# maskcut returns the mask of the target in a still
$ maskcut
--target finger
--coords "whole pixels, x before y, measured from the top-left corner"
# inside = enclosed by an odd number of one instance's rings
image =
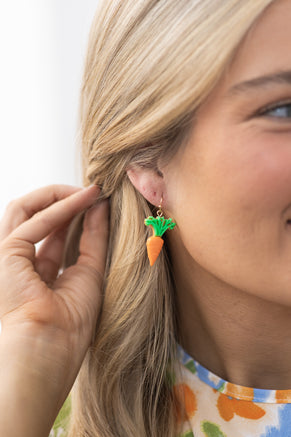
[[[88,305],[89,310],[94,312],[97,307],[96,303],[100,294],[96,293],[96,288],[100,287],[103,279],[106,261],[109,231],[109,222],[108,218],[109,212],[109,201],[106,199],[96,205],[88,210],[85,216],[83,224],[83,232],[80,240],[79,249],[80,254],[76,264],[65,270],[61,276],[55,281],[54,289],[70,298],[70,300],[77,304],[80,299],[80,290],[82,293],[82,302]]]
[[[60,266],[62,260],[63,254],[69,222],[65,226],[51,233],[44,241],[38,250],[36,255],[34,264],[35,270],[40,276],[43,281],[50,285],[55,281],[59,272]]]
[[[5,239],[8,235],[22,223],[26,221],[36,213],[59,200],[63,199],[74,193],[82,190],[82,188],[68,185],[47,185],[49,186],[42,187],[10,202],[7,207],[4,215],[0,223],[0,241]]]
[[[104,200],[87,211],[84,219],[83,230],[80,241],[79,248],[80,253],[76,265],[84,264],[90,266],[102,275],[104,274],[107,250],[108,243],[109,225],[108,221],[109,211],[109,200]]]
[[[9,240],[20,240],[25,243],[35,244],[40,241],[57,228],[63,226],[66,222],[70,220],[78,213],[82,210],[89,207],[96,199],[100,192],[100,188],[95,185],[89,188],[73,194],[70,196],[55,203],[44,210],[37,213],[31,218],[16,228],[8,237]],[[17,245],[15,245],[13,254],[22,256],[20,245],[17,252]]]

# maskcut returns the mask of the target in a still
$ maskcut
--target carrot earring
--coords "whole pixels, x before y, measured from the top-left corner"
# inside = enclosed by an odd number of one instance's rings
[[[162,204],[163,196],[160,202],[159,207],[156,218],[152,216],[147,217],[144,221],[145,225],[151,226],[153,231],[153,235],[148,238],[146,243],[148,256],[150,263],[150,267],[154,264],[163,246],[164,241],[161,237],[167,229],[173,229],[177,223],[172,222],[172,218],[166,219],[163,217],[163,213],[161,208]]]

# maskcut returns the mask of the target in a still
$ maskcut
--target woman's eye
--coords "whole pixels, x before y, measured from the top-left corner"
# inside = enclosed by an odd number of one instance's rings
[[[263,111],[260,115],[263,116],[281,118],[290,118],[291,116],[291,103],[287,103],[289,104],[286,104],[271,108]]]

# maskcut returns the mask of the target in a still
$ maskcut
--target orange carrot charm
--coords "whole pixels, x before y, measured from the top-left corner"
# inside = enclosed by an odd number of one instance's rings
[[[162,210],[157,211],[157,217],[150,216],[144,220],[145,225],[151,226],[153,231],[153,235],[147,239],[146,246],[147,244],[147,252],[151,267],[154,264],[162,248],[164,241],[161,237],[167,229],[173,229],[176,224],[172,220],[172,218],[166,219],[160,215]]]

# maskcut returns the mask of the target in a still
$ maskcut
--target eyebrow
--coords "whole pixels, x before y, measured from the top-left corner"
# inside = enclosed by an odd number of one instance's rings
[[[270,75],[262,76],[246,81],[238,83],[232,87],[227,91],[227,95],[231,95],[243,93],[248,91],[252,91],[257,90],[260,88],[265,88],[269,86],[276,85],[281,85],[283,84],[291,86],[291,70],[287,70],[285,71],[280,71]]]

